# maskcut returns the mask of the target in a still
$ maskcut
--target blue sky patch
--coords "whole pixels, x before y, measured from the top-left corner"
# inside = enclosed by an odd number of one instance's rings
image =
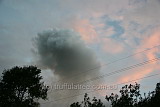
[[[107,25],[114,28],[115,33],[111,36],[112,38],[116,39],[120,39],[120,36],[125,32],[124,28],[120,25],[120,21],[107,21]]]

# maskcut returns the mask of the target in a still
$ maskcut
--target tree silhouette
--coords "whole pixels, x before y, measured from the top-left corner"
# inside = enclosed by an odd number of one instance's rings
[[[149,92],[147,97],[146,95],[145,98],[144,98],[138,103],[138,107],[159,107],[160,105],[160,83],[157,83],[156,86],[155,91]]]
[[[132,84],[123,86],[121,90],[119,91],[121,95],[120,97],[116,94],[111,93],[111,95],[109,96],[106,95],[106,99],[107,101],[111,101],[111,105],[114,107],[134,107],[134,105],[137,105],[139,99],[140,101],[141,97],[141,96],[139,88],[140,88],[140,84],[135,83],[137,84],[133,85]]]
[[[85,93],[84,98],[84,99],[81,103],[77,102],[70,105],[70,107],[83,107],[81,106],[86,107],[105,107],[101,101],[100,99],[96,99],[96,97],[93,98],[91,102],[90,100],[90,96],[89,98],[87,93]]]
[[[29,66],[19,67],[17,66],[7,70],[4,70],[2,78],[0,81],[0,106],[3,107],[34,107],[39,106],[38,99],[41,99],[39,98],[46,100],[47,98],[47,92],[49,87],[44,85],[44,84],[45,83],[41,82],[42,78],[42,76],[40,76],[41,70],[34,66]]]
[[[136,85],[131,85],[133,84],[123,86],[119,92],[120,92],[120,95],[112,93],[108,97],[107,94],[105,99],[109,102],[111,102],[112,107],[160,107],[160,83],[157,83],[156,86],[155,91],[149,92],[147,95],[145,92],[143,98],[142,95],[140,93],[140,84],[136,83],[134,84]],[[71,104],[70,107],[105,107],[99,98],[99,100],[98,100],[94,97],[92,101],[90,101],[90,97],[89,99],[87,92],[84,96],[84,102],[83,100],[80,104],[79,102]]]
[[[117,94],[113,94],[113,92],[110,96],[106,96],[106,100],[111,102],[112,107],[159,107],[160,105],[160,83],[157,83],[155,91],[149,92],[147,96],[145,92],[144,95],[144,99],[140,93],[140,84],[135,83],[137,84],[134,85],[126,85],[120,90],[120,94],[122,95],[118,96]]]

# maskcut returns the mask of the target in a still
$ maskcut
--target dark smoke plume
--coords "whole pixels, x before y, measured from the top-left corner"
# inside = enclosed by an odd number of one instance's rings
[[[65,75],[69,74],[73,72],[80,72],[94,67],[99,66],[99,64],[96,58],[96,57],[91,49],[87,47],[81,38],[81,36],[77,33],[72,30],[58,29],[54,29],[52,30],[43,32],[38,34],[38,35],[35,39],[35,44],[37,52],[39,58],[38,62],[42,67],[47,68],[54,70],[54,73],[60,75]]]

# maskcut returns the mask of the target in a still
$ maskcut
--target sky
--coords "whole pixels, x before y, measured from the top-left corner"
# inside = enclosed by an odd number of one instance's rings
[[[0,74],[4,69],[8,69],[14,66],[32,65],[36,65],[41,68],[45,83],[50,84],[54,81],[64,78],[71,78],[66,74],[73,74],[78,78],[80,71],[66,72],[63,66],[70,61],[72,66],[73,51],[78,53],[74,53],[76,61],[78,60],[76,67],[83,68],[87,64],[92,62],[98,66],[101,65],[100,69],[96,70],[93,70],[93,73],[85,72],[83,74],[77,81],[83,80],[102,75],[149,60],[160,57],[160,47],[157,46],[160,45],[160,19],[159,21],[160,13],[160,0],[0,0],[0,52]],[[159,60],[146,65],[122,72],[112,76],[106,77],[95,81],[91,84],[102,84],[107,83],[108,85],[121,83],[158,73],[160,73]],[[154,89],[156,83],[160,81],[158,74],[156,77],[136,81],[141,84],[142,92],[147,92]],[[55,107],[63,103],[68,105],[80,98],[76,98],[69,99],[68,101],[59,101],[52,103],[47,103],[49,107],[54,105]],[[59,94],[54,95],[50,95],[49,100],[50,101],[68,96],[70,92],[66,92],[65,96],[63,91],[60,96]],[[116,62],[106,66],[105,64],[109,63],[145,50],[149,49],[151,50],[146,51]],[[94,94],[101,98],[105,94],[109,94],[111,91],[94,92]],[[60,50],[67,49],[63,53],[71,53],[69,57],[65,54],[61,55],[62,51],[58,51],[61,53],[55,54],[59,48]],[[39,41],[42,37],[51,38],[50,41]],[[47,48],[46,47],[42,48],[43,44],[49,44]],[[68,82],[72,82],[76,80],[74,78]],[[58,58],[59,62],[53,63]],[[67,41],[64,45],[62,41]],[[51,57],[48,55],[53,55],[56,57]],[[65,61],[61,56],[65,56]],[[75,91],[71,94],[79,93]],[[57,43],[57,47],[53,46]],[[41,49],[43,49],[43,54],[41,50]],[[68,49],[74,49],[70,51]],[[57,69],[62,68],[64,69]]]

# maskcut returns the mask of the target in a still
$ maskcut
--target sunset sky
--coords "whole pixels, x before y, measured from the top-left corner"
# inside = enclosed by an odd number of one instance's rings
[[[42,69],[42,74],[46,83],[50,84],[54,81],[58,81],[62,77],[68,78],[63,73],[55,75],[56,70],[48,65],[44,64],[42,60],[46,61],[45,56],[37,52],[36,44],[34,41],[38,34],[44,35],[43,31],[52,31],[52,29],[59,29],[54,31],[60,33],[59,35],[63,37],[65,32],[63,29],[75,32],[81,37],[76,40],[73,33],[68,34],[70,38],[62,38],[70,41],[71,45],[78,44],[83,44],[78,49],[86,52],[85,55],[91,50],[96,59],[90,59],[94,61],[98,61],[101,66],[101,68],[91,74],[90,72],[82,72],[85,76],[83,80],[102,75],[130,66],[160,57],[160,0],[0,0],[0,73],[5,69],[8,69],[14,66],[32,65],[36,65]],[[117,84],[155,74],[160,73],[160,64],[158,60],[140,67],[126,71],[94,81],[97,84]],[[141,88],[144,93],[155,88],[156,83],[160,81],[160,75],[158,75],[153,77],[136,81],[142,85]],[[77,100],[73,98],[66,102],[60,101],[48,104],[48,107],[62,103],[69,104]],[[102,98],[104,94],[110,94],[106,92],[94,92]],[[140,53],[131,57],[125,58],[136,53]],[[75,76],[79,76],[79,72],[76,74],[75,72]],[[51,97],[50,101],[56,99]],[[41,56],[40,60],[36,57]],[[73,41],[69,39],[74,37]],[[41,60],[43,65],[39,64]],[[107,63],[111,63],[107,67]],[[113,61],[118,60],[120,61],[113,62]],[[60,98],[56,95],[58,100]],[[48,55],[47,51],[45,55]],[[77,78],[73,78],[73,81]],[[61,96],[62,98],[67,96]],[[150,49],[147,51],[143,50]],[[122,58],[126,59],[120,60]]]

